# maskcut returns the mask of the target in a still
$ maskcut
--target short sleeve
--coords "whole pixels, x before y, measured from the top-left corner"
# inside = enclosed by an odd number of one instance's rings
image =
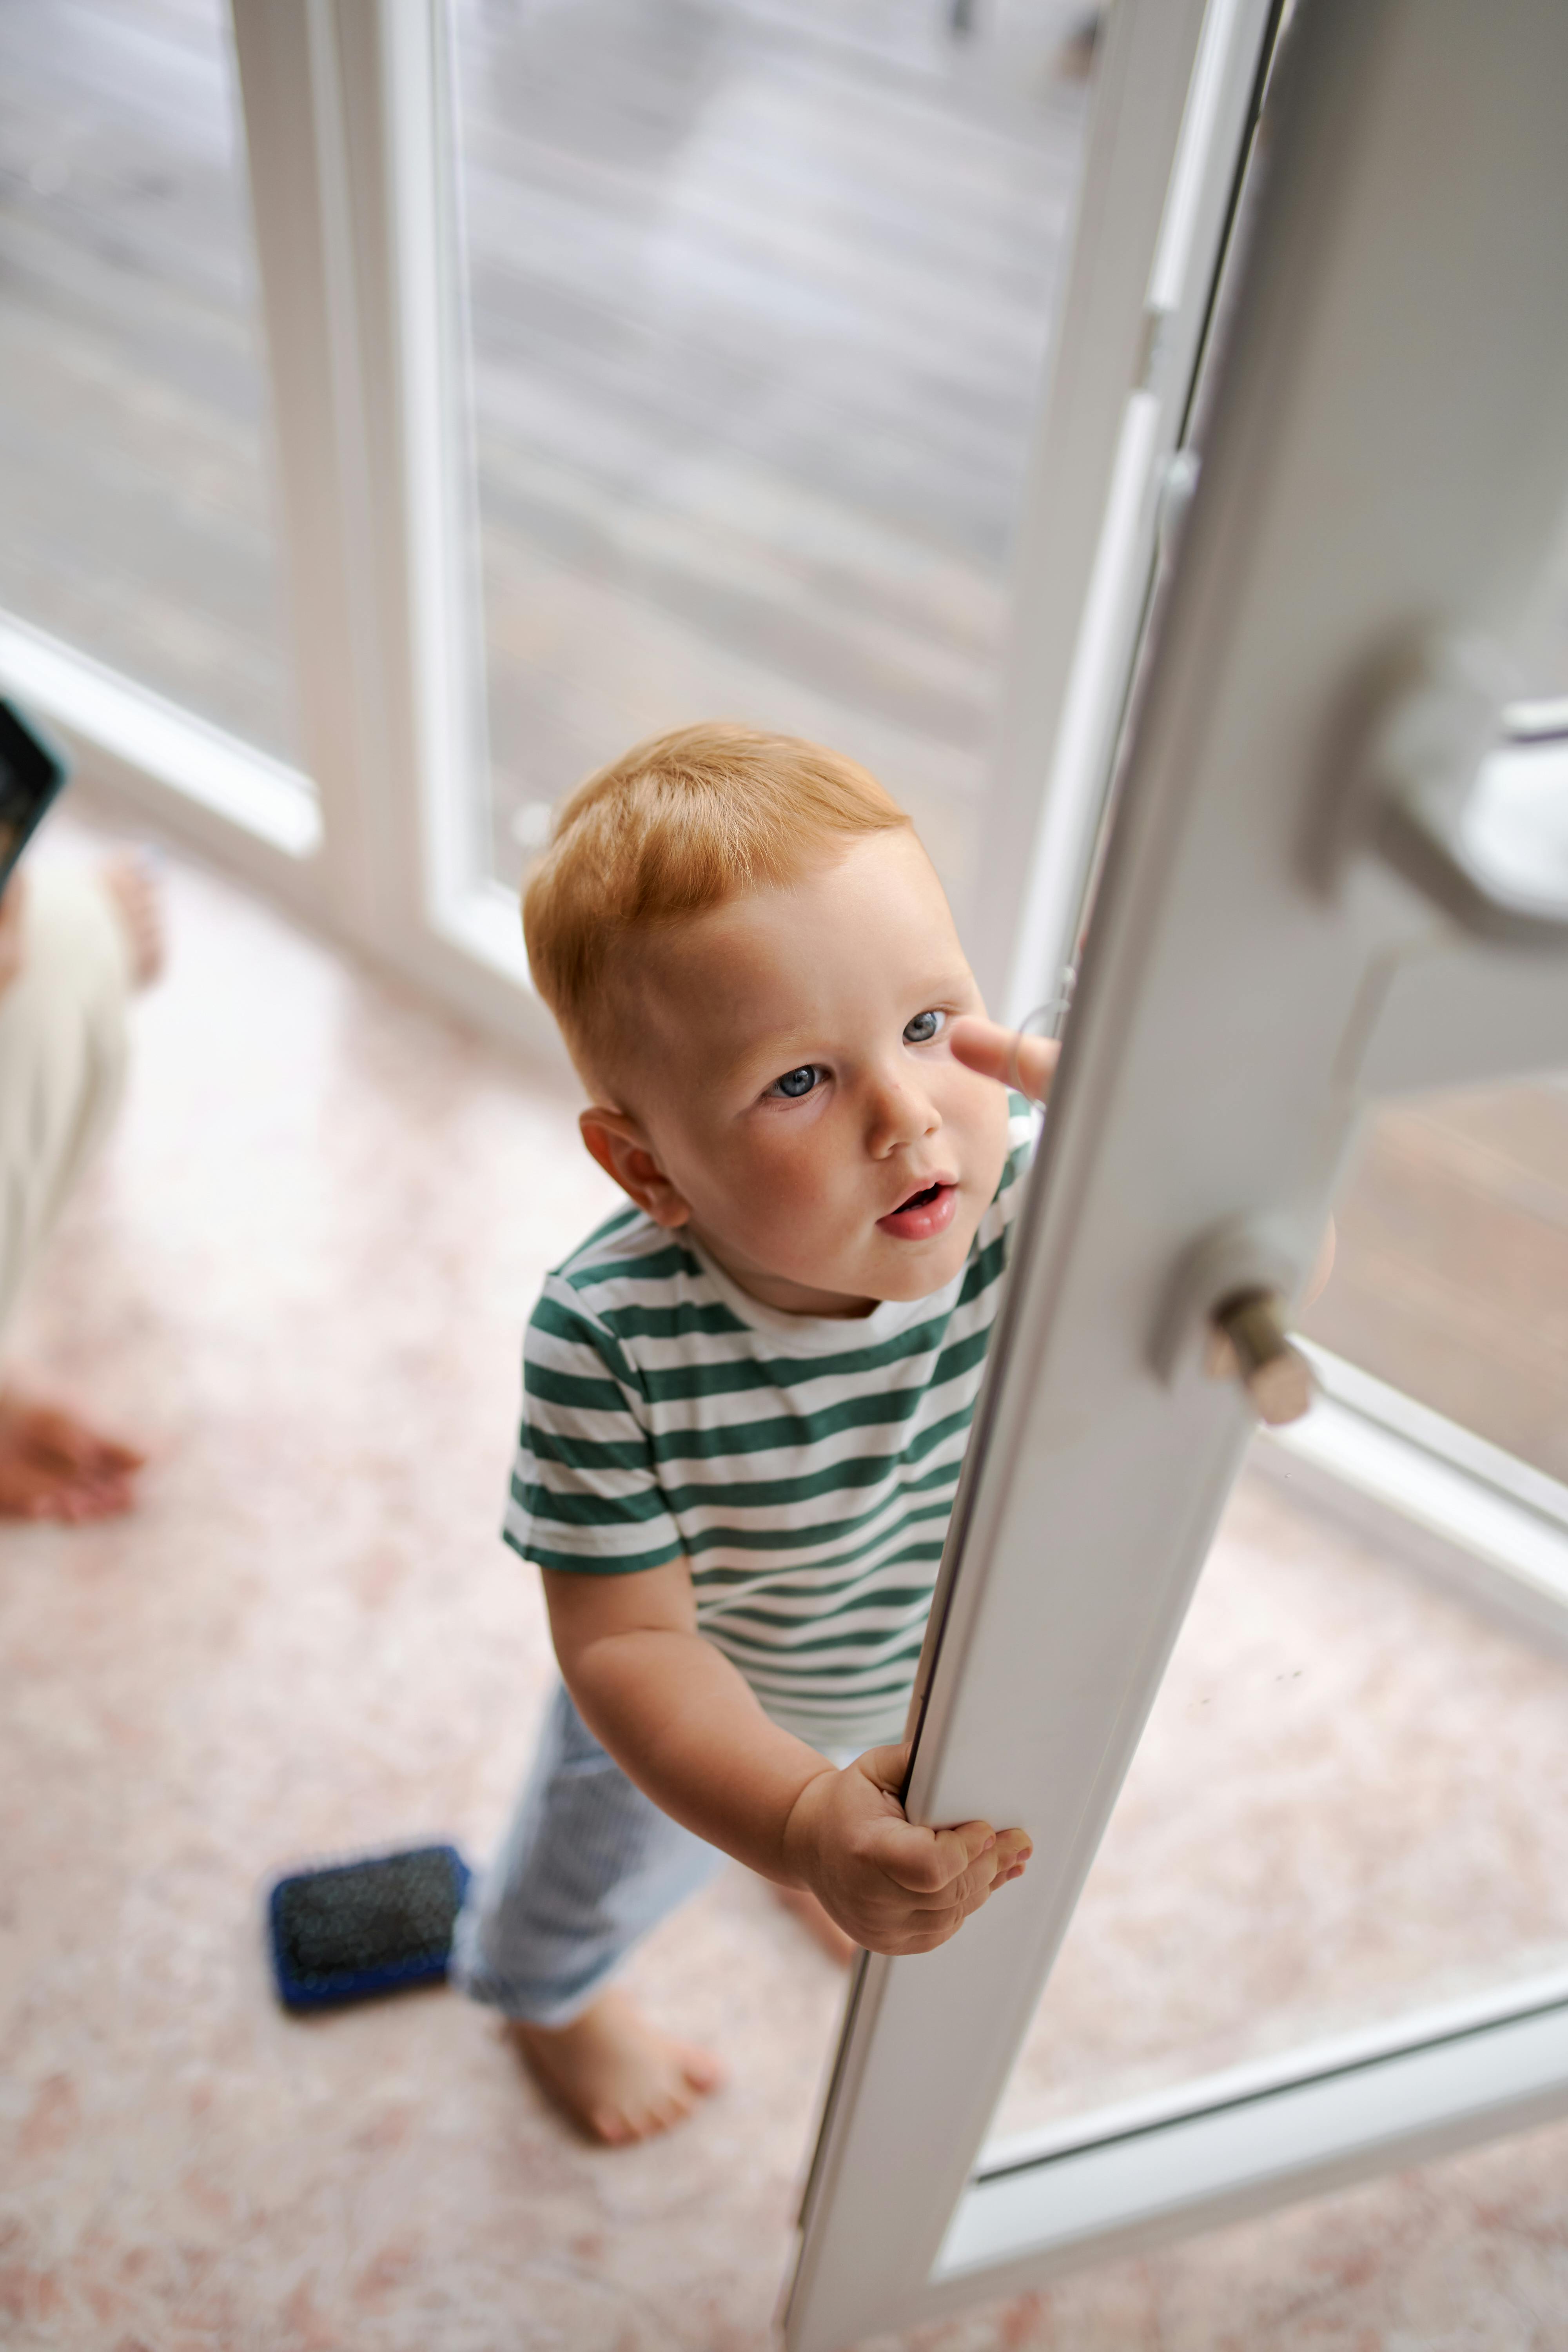
[[[524,1347],[522,1413],[502,1537],[525,1559],[550,1570],[615,1575],[651,1569],[680,1556],[686,1549],[658,1478],[653,1444],[637,1410],[643,1397],[636,1370],[615,1336],[580,1306],[567,1284],[549,1279],[528,1326]]]

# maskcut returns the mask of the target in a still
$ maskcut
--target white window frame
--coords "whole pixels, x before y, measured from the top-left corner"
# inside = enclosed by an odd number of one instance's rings
[[[908,1807],[915,1819],[1022,1821],[1036,1837],[1029,1875],[934,1955],[858,1964],[807,2193],[784,2329],[790,2352],[824,2352],[1048,2278],[1068,2263],[1136,2247],[1568,2111],[1568,1977],[1524,1985],[982,2153],[982,2144],[1152,1706],[1251,1426],[1242,1400],[1202,1371],[1204,1314],[1238,1281],[1297,1289],[1363,1103],[1392,1091],[1568,1064],[1568,925],[1487,900],[1459,919],[1466,821],[1412,859],[1406,813],[1479,804],[1478,761],[1504,698],[1448,648],[1426,682],[1403,671],[1412,629],[1438,620],[1519,651],[1568,505],[1568,425],[1519,394],[1568,373],[1568,168],[1552,95],[1568,80],[1568,17],[1514,1],[1308,0],[1293,33],[1273,156],[1193,503],[1166,579],[1124,758],[1105,878],[928,1633]],[[1385,1453],[1362,1480],[1414,1518],[1408,1490],[1438,1475],[1492,1488],[1492,1567],[1516,1572],[1531,1519],[1541,1569],[1568,1526],[1560,1491],[1357,1375],[1328,1368],[1331,1404],[1358,1436],[1381,1423]],[[1469,172],[1433,157],[1426,108],[1434,87],[1466,92]],[[1532,1600],[1553,1612],[1552,1575],[1536,1575]],[[1350,469],[1377,495],[1339,496]],[[1454,1533],[1453,1497],[1431,1517]]]
[[[529,985],[515,903],[489,877],[480,835],[484,761],[482,650],[449,28],[440,0],[234,0],[233,13],[273,381],[305,740],[323,806],[322,891],[333,926],[370,955],[487,1027],[555,1058],[560,1044]]]

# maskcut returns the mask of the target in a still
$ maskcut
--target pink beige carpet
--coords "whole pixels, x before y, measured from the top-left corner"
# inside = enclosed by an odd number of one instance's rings
[[[632,1975],[651,2010],[725,2054],[732,2084],[669,2141],[622,2154],[590,2149],[545,2107],[477,2010],[438,1992],[300,2025],[269,1998],[258,1906],[272,1869],[443,1831],[482,1855],[509,1806],[551,1670],[538,1595],[494,1536],[509,1453],[519,1336],[540,1272],[604,1211],[607,1192],[576,1143],[571,1097],[357,971],[226,884],[176,864],[173,972],[144,1008],[132,1101],[108,1158],[76,1204],[16,1339],[33,1363],[155,1451],[139,1516],[90,1532],[0,1528],[0,2344],[28,2352],[761,2352],[787,2256],[792,2200],[842,1991],[835,1973],[758,1887],[733,1873],[649,1943]],[[1554,1960],[1568,1951],[1568,1713],[1564,1672],[1252,1481],[1241,1491],[1003,2119],[1010,2126]],[[927,2352],[1556,2352],[1568,2342],[1568,2128],[1553,2129],[1068,2282],[922,2333]]]

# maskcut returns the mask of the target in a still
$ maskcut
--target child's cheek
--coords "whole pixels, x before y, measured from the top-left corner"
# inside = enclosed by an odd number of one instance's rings
[[[965,1156],[977,1181],[976,1188],[986,1202],[990,1202],[1001,1179],[1008,1150],[1010,1118],[1007,1096],[1003,1089],[984,1078],[973,1081],[982,1091],[967,1099],[963,1108],[968,1118]]]
[[[813,1174],[820,1160],[820,1153],[812,1150],[807,1122],[782,1118],[772,1122],[753,1141],[742,1168],[736,1171],[735,1200],[742,1213],[773,1217],[783,1209],[793,1207],[797,1213],[813,1189]]]
[[[816,1229],[831,1221],[830,1204],[843,1188],[842,1148],[832,1119],[812,1117],[779,1121],[750,1157],[736,1197],[743,1213],[777,1230],[784,1223],[798,1234]]]

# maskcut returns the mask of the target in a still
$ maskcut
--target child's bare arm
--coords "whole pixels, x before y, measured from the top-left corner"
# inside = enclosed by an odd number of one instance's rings
[[[781,1884],[807,1886],[856,1943],[881,1952],[916,1952],[942,1944],[1028,1855],[1023,1832],[995,1833],[983,1822],[934,1832],[908,1822],[896,1796],[904,1751],[876,1749],[843,1771],[770,1721],[736,1668],[699,1633],[689,1572],[680,1561],[621,1577],[545,1570],[543,1580],[556,1651],[568,1688],[586,1724],[633,1780],[669,1815],[759,1873]]]

